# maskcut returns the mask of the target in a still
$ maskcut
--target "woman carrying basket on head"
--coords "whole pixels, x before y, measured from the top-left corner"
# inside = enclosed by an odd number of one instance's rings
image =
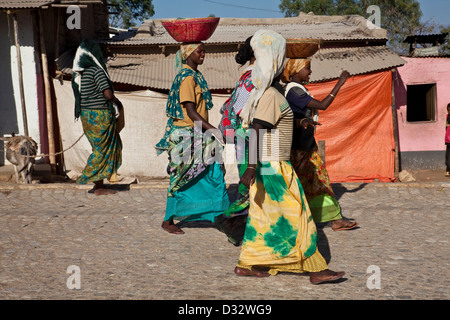
[[[319,154],[317,145],[314,137],[315,131],[315,127],[305,127],[299,126],[294,129],[291,158],[291,162],[302,184],[313,218],[316,223],[329,223],[334,231],[347,230],[357,227],[358,223],[354,221],[344,218],[341,213],[341,209],[332,189],[330,180],[325,166]],[[285,87],[285,95],[294,113],[294,118],[300,121],[303,119],[317,120],[317,110],[326,110],[331,104],[341,88],[349,77],[348,71],[343,71],[337,83],[328,96],[321,101],[314,99],[308,90],[302,85],[309,81],[309,77],[311,73],[310,59],[289,59],[286,64],[281,80],[288,85]]]
[[[167,232],[175,234],[185,233],[174,223],[174,219],[182,221],[193,221],[204,220],[212,222],[228,208],[229,202],[224,176],[219,160],[223,141],[204,131],[213,132],[217,129],[208,122],[208,112],[213,106],[211,95],[207,83],[202,74],[197,68],[203,63],[205,56],[204,43],[182,44],[176,58],[176,67],[177,73],[169,93],[166,108],[166,114],[169,118],[166,126],[165,135],[156,146],[158,154],[167,151],[169,158],[169,163],[167,169],[170,179],[168,190],[166,212],[162,226]]]
[[[294,121],[292,110],[284,97],[274,86],[284,68],[286,41],[282,36],[272,30],[258,30],[250,41],[256,58],[252,73],[253,82],[255,87],[241,113],[244,128],[251,125],[256,137],[250,137],[249,150],[249,165],[240,180],[249,188],[250,205],[245,234],[238,263],[235,269],[236,275],[263,277],[280,272],[309,273],[311,283],[315,284],[337,280],[343,277],[344,272],[336,272],[329,270],[324,259],[317,249],[317,232],[300,182],[289,161]],[[259,137],[264,134],[266,139],[264,144],[258,146]]]

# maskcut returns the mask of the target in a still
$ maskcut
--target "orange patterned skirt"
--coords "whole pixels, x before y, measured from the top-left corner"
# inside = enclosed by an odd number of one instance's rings
[[[306,196],[313,218],[316,223],[332,221],[342,218],[340,207],[338,202],[335,197],[325,165],[318,152],[317,144],[314,149],[310,151],[295,150],[291,150],[291,154],[290,161],[295,170],[296,173],[300,180]]]

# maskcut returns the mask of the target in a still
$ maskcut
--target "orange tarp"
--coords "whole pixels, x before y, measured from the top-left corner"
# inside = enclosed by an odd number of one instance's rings
[[[371,182],[377,179],[382,182],[395,181],[394,174],[395,145],[394,141],[391,102],[391,71],[386,71],[365,75],[355,76],[348,79],[339,92],[332,104],[324,111],[319,111],[319,122],[323,124],[317,127],[316,136],[316,141],[325,140],[325,158],[327,171],[332,182]],[[328,82],[306,85],[315,99],[321,100],[329,94],[338,80]]]

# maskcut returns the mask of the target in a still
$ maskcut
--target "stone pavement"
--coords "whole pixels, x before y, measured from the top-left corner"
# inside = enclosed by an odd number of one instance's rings
[[[333,185],[345,216],[357,220],[361,228],[350,231],[333,232],[329,227],[319,228],[320,250],[328,261],[331,270],[345,270],[346,276],[342,282],[334,284],[311,285],[306,275],[282,274],[261,279],[238,277],[233,272],[240,250],[228,242],[224,234],[208,225],[196,225],[184,228],[185,235],[171,235],[159,228],[164,215],[167,183],[151,181],[145,183],[126,185],[117,194],[99,197],[87,192],[92,186],[79,186],[73,183],[58,183],[19,185],[9,182],[0,182],[0,300],[19,299],[136,299],[169,300],[232,299],[281,300],[322,299],[429,300],[450,298],[450,283],[447,278],[450,262],[449,242],[450,208],[450,179],[437,182],[403,183],[349,183]],[[230,187],[231,195],[237,189]]]

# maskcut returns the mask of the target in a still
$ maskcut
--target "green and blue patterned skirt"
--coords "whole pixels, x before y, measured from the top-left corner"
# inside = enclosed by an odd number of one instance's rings
[[[106,109],[94,109],[90,110],[81,110],[81,119],[84,132],[92,147],[92,153],[87,160],[87,164],[81,175],[77,180],[77,183],[82,184],[108,179],[112,183],[117,182],[117,171],[121,165],[122,159],[122,142],[119,134],[116,128],[116,119],[110,110]]]
[[[201,132],[194,134],[194,128],[188,127],[175,127],[169,138],[169,147],[167,151],[169,155],[169,164],[167,169],[170,179],[168,190],[166,212],[164,220],[195,221],[203,220],[214,222],[216,217],[222,214],[228,207],[230,203],[224,178],[224,174],[220,164],[220,155],[222,147],[212,138],[202,134]]]

